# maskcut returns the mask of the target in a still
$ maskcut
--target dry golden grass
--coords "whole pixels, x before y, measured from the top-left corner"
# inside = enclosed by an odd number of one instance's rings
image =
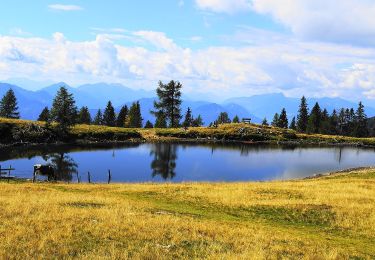
[[[0,259],[56,258],[72,258],[95,259],[101,258],[168,259],[182,258],[189,259],[199,258],[218,259],[338,259],[375,258],[375,170],[371,169],[307,180],[248,183],[195,183],[173,184],[96,184],[0,183],[1,222],[0,227]]]

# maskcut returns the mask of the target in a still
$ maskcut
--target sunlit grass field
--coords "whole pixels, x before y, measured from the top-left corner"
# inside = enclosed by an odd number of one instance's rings
[[[171,259],[179,258],[192,259],[281,259],[285,258],[302,259],[375,259],[375,169],[366,169],[314,179],[289,181],[237,183],[132,184],[80,184],[8,182],[0,182],[0,259],[26,259],[73,258],[96,259],[100,258]]]

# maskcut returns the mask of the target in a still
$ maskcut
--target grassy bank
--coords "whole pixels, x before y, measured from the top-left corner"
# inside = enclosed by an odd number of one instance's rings
[[[151,259],[198,258],[221,259],[225,258],[248,259],[264,258],[279,259],[283,258],[346,259],[375,259],[375,169],[368,169],[308,180],[267,182],[263,183],[141,184],[115,184],[111,185],[87,184],[0,183],[1,224],[0,229],[0,258],[66,258],[77,257],[90,259],[103,258],[146,258]]]
[[[220,125],[216,128],[202,127],[193,127],[186,130],[182,128],[166,129],[133,129],[91,125],[78,125],[74,126],[66,140],[60,140],[58,134],[54,132],[53,127],[46,128],[44,123],[35,121],[6,119],[0,117],[0,134],[1,138],[0,143],[38,143],[62,141],[65,142],[75,142],[79,141],[88,142],[147,141],[199,141],[203,142],[212,141],[262,142],[269,143],[279,143],[281,142],[299,144],[345,144],[369,146],[375,146],[375,138],[359,138],[329,135],[309,134],[301,134],[292,130],[273,127],[263,126],[255,124],[228,124]]]

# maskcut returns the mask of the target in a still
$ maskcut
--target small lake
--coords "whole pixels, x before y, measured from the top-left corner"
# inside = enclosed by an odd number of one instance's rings
[[[207,144],[203,145],[195,144],[147,143],[145,144],[132,144],[117,146],[106,146],[102,145],[81,147],[61,146],[44,146],[28,148],[11,148],[0,150],[0,164],[2,168],[7,168],[11,165],[15,169],[14,173],[15,177],[32,178],[34,164],[48,164],[52,166],[61,180],[70,181],[76,181],[78,175],[83,182],[87,182],[89,171],[93,182],[106,182],[108,177],[108,170],[111,169],[112,182],[195,182],[212,181],[219,182],[258,181],[303,178],[314,174],[335,171],[355,167],[375,165],[375,149],[348,147],[295,147],[246,145],[242,144],[232,145]]]

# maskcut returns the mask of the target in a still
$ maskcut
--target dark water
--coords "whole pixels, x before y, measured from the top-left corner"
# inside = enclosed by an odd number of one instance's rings
[[[87,181],[87,172],[90,171],[92,182],[107,182],[109,168],[112,174],[112,182],[157,182],[170,181],[175,182],[194,181],[252,181],[301,178],[315,174],[354,167],[375,165],[375,154],[374,149],[370,149],[347,147],[294,147],[239,145],[205,145],[161,144],[136,144],[113,147],[104,146],[90,147],[46,146],[31,148],[14,148],[0,151],[0,164],[2,168],[11,166],[15,168],[14,175],[18,177],[31,178],[34,164],[48,164],[52,166],[58,179],[68,181],[76,181],[77,173],[83,181]]]

